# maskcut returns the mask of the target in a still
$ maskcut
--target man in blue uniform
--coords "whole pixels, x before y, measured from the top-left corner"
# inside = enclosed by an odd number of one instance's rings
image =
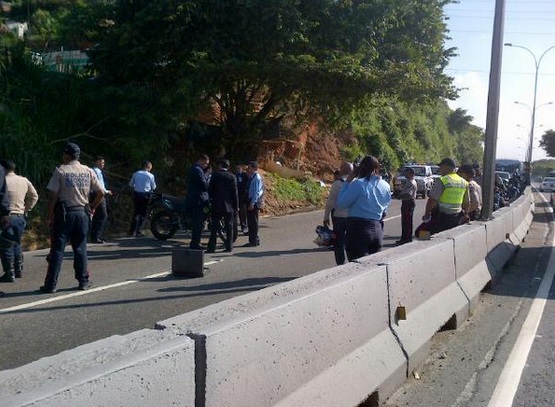
[[[201,250],[204,248],[200,245],[202,230],[204,222],[204,210],[209,201],[208,190],[209,181],[205,173],[209,165],[209,157],[203,153],[190,169],[188,175],[186,203],[187,210],[192,222],[191,225],[191,234],[190,249]]]
[[[77,144],[69,142],[64,146],[62,164],[54,172],[47,186],[49,192],[48,205],[48,221],[51,228],[51,245],[47,272],[44,283],[38,290],[43,293],[55,293],[63,259],[65,246],[70,242],[74,253],[74,261],[73,266],[79,290],[85,290],[90,287],[89,276],[87,266],[87,238],[90,220],[92,215],[105,195],[93,170],[79,163],[80,149]],[[93,201],[89,207],[89,195],[91,190],[97,192]]]
[[[247,173],[249,177],[248,186],[248,195],[247,218],[249,242],[244,245],[244,247],[255,247],[260,245],[260,239],[258,234],[259,226],[259,212],[263,204],[264,183],[262,178],[258,171],[258,164],[255,160],[249,163],[247,170]]]

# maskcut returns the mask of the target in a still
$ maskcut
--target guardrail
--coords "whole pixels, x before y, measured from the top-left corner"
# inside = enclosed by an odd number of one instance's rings
[[[288,282],[228,300],[158,323],[155,330],[143,330],[128,335],[112,337],[43,359],[17,369],[0,372],[0,403],[3,407],[22,406],[131,406],[174,405],[196,407],[261,407],[377,405],[402,384],[408,375],[426,360],[431,337],[443,327],[456,328],[472,311],[481,290],[500,275],[502,269],[526,234],[532,221],[533,201],[528,188],[525,194],[508,207],[496,212],[493,220],[462,226],[433,236],[431,240],[415,242]]]

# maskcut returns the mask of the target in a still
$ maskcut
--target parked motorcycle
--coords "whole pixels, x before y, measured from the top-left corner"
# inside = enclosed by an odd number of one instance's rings
[[[179,229],[185,231],[189,234],[192,218],[187,212],[186,201],[187,200],[166,194],[154,193],[150,199],[148,216],[150,220],[150,228],[153,236],[160,240],[166,240],[174,236]],[[210,206],[205,209],[203,216],[203,222],[211,228]],[[223,226],[221,224],[217,235],[225,242],[226,238]]]

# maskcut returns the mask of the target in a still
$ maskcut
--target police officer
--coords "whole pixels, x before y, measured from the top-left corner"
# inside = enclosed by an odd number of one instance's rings
[[[401,206],[401,228],[402,232],[400,240],[396,241],[396,245],[401,245],[412,241],[413,225],[413,216],[417,191],[417,184],[414,178],[414,169],[411,167],[405,167],[403,171],[406,181],[403,185],[402,189],[399,193],[399,197],[402,201]]]
[[[51,245],[47,272],[44,283],[38,290],[43,293],[55,293],[66,245],[70,241],[74,254],[74,270],[79,290],[85,290],[91,286],[87,269],[87,238],[90,220],[96,209],[104,197],[104,192],[93,170],[79,163],[80,149],[77,144],[70,142],[64,145],[62,163],[54,172],[47,186],[49,192],[48,207],[48,221],[51,228]],[[92,189],[96,193],[93,202],[89,205],[89,195]]]
[[[0,165],[0,227],[3,232],[3,229],[9,226],[9,220],[8,216],[9,212],[8,206],[9,204],[5,186],[5,174],[3,166]],[[2,244],[3,237],[0,235],[0,244]],[[4,292],[0,291],[0,297],[4,296]]]
[[[5,178],[6,190],[9,202],[9,210],[10,226],[14,239],[14,243],[12,247],[0,249],[0,256],[4,275],[0,278],[0,282],[14,282],[16,278],[21,278],[23,271],[23,252],[21,242],[24,231],[26,227],[26,214],[33,209],[38,200],[38,195],[36,190],[30,181],[25,177],[15,174],[16,164],[11,160],[0,161],[6,172]]]
[[[422,220],[428,224],[425,230],[429,230],[430,234],[434,234],[457,226],[461,224],[463,220],[464,212],[469,208],[469,203],[468,182],[455,173],[456,164],[451,158],[444,158],[439,164],[441,177],[435,181],[428,198],[424,215]],[[420,226],[416,231],[417,237],[420,229]]]

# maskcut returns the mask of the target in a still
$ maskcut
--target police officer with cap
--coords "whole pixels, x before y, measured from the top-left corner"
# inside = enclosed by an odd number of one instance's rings
[[[38,290],[43,293],[55,293],[66,245],[70,241],[74,254],[74,270],[79,290],[84,290],[90,287],[89,277],[87,269],[87,238],[90,221],[95,209],[101,202],[104,196],[104,191],[92,169],[79,163],[80,149],[77,144],[70,142],[64,146],[62,164],[54,172],[47,186],[49,192],[48,207],[48,220],[51,227],[51,245],[47,272],[44,283]],[[93,202],[89,205],[89,194],[92,191],[96,192]]]
[[[451,158],[444,158],[439,164],[441,177],[435,181],[429,195],[424,215],[422,219],[425,222],[429,222],[429,229],[431,235],[457,226],[462,223],[464,212],[468,209],[469,203],[468,182],[455,172],[456,164]]]

